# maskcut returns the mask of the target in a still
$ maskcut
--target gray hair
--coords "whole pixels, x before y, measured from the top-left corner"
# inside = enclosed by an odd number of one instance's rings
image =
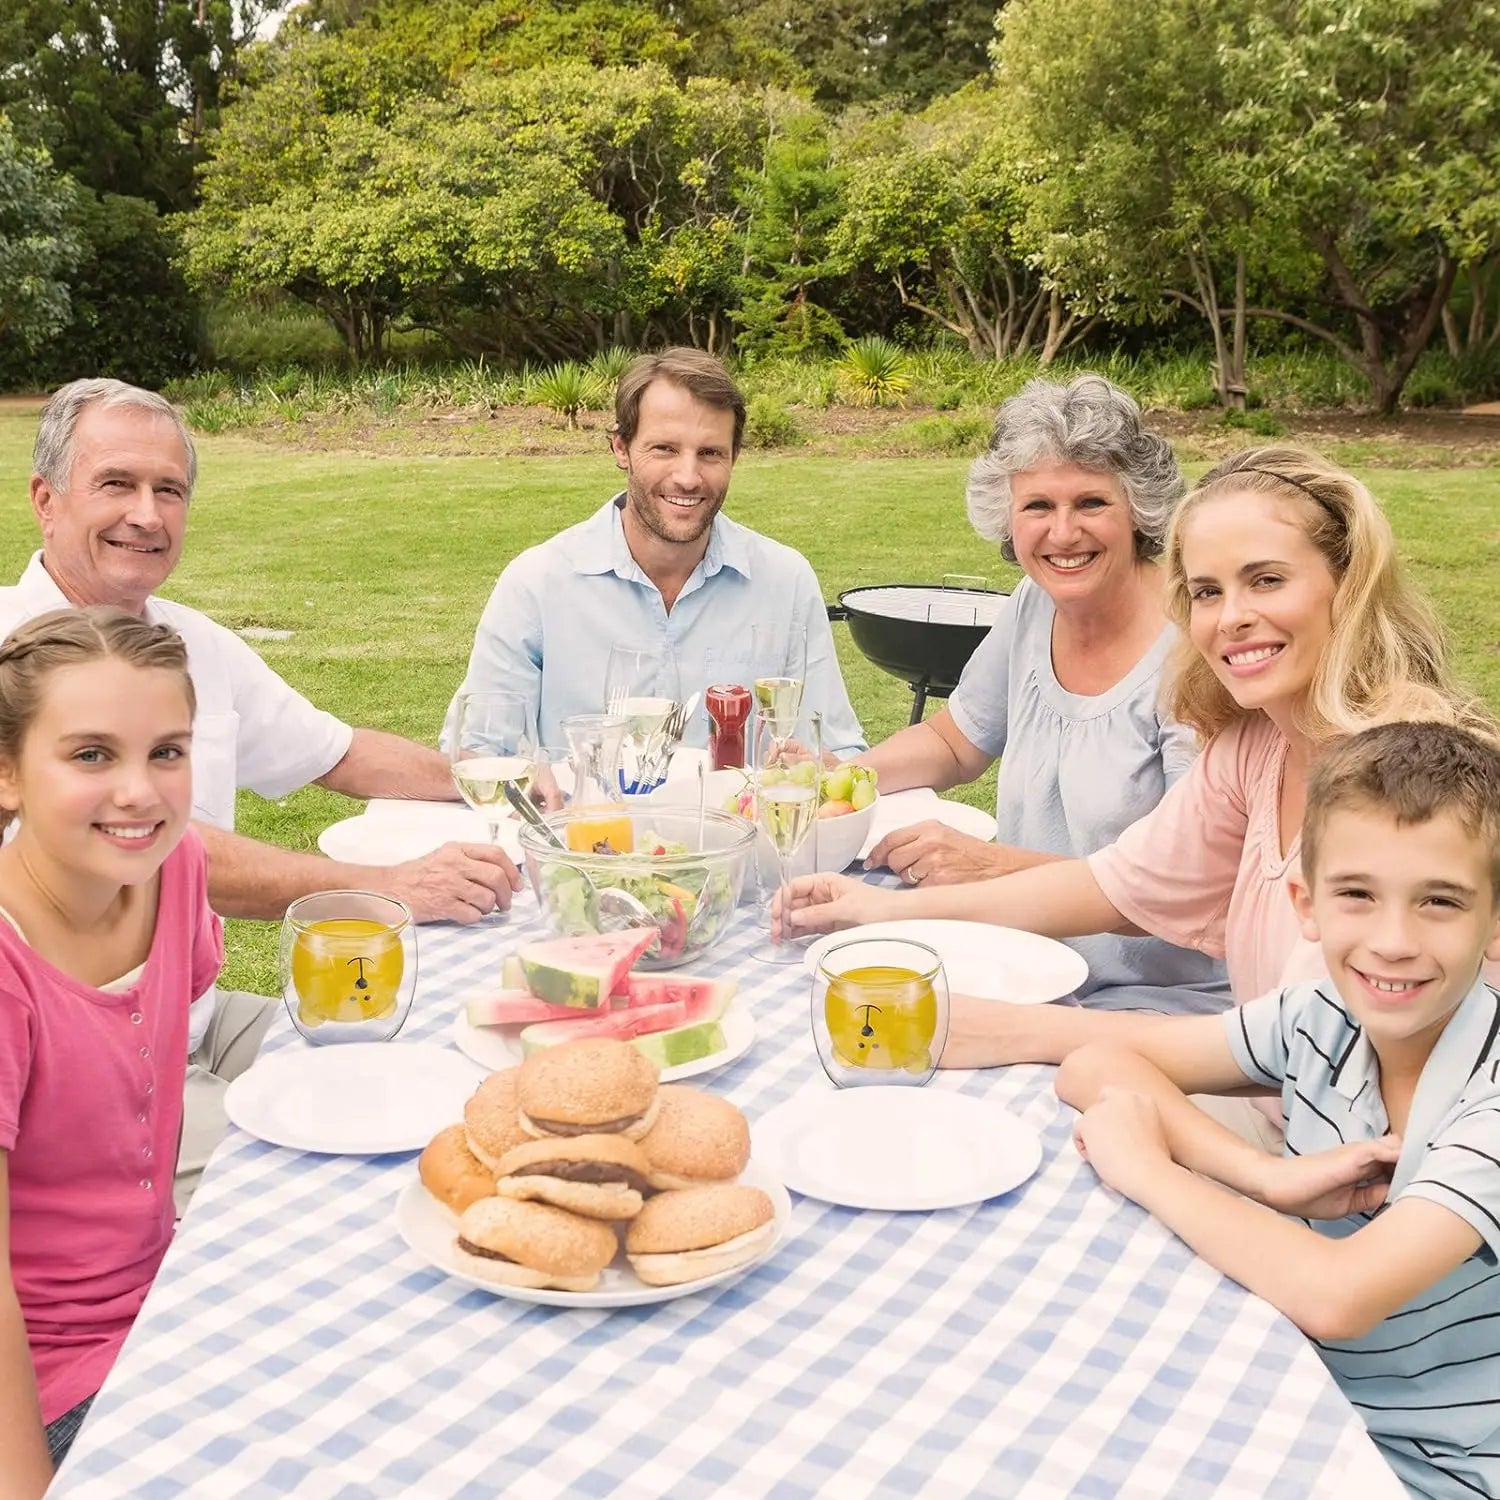
[[[1084,374],[1065,384],[1039,377],[1001,405],[986,450],[971,466],[967,489],[968,515],[978,534],[999,543],[1005,560],[1015,562],[1011,523],[1011,475],[1044,462],[1070,463],[1112,475],[1120,481],[1130,506],[1138,556],[1148,558],[1161,554],[1170,518],[1185,493],[1186,484],[1168,442],[1145,429],[1138,403],[1125,391],[1099,375]]]
[[[33,452],[33,473],[42,477],[54,490],[67,491],[71,477],[76,427],[84,412],[91,407],[136,409],[167,419],[174,427],[185,451],[189,498],[196,483],[197,459],[195,447],[183,416],[173,404],[159,394],[114,379],[92,378],[76,380],[59,388],[48,400],[41,415]]]

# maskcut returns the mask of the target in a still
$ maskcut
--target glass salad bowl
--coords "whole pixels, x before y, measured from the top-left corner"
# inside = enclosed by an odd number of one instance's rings
[[[519,836],[525,867],[551,932],[566,938],[620,929],[620,908],[638,908],[657,926],[657,939],[634,966],[645,971],[681,966],[710,949],[731,924],[758,837],[754,826],[741,817],[712,808],[704,809],[701,838],[698,809],[651,804],[574,809],[545,815],[544,822],[566,847],[556,847],[541,829],[523,823]],[[624,891],[633,901],[625,902],[600,897],[609,891]]]

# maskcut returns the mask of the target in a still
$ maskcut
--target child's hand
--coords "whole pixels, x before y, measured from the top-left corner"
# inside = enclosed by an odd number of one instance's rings
[[[1073,1134],[1076,1147],[1107,1185],[1135,1199],[1145,1178],[1171,1162],[1170,1151],[1157,1106],[1147,1094],[1124,1088],[1105,1086],[1096,1102],[1078,1120]]]
[[[1267,1158],[1259,1196],[1269,1207],[1303,1218],[1336,1219],[1358,1212],[1372,1212],[1385,1202],[1392,1173],[1403,1143],[1399,1137],[1389,1134],[1374,1140],[1352,1142],[1335,1148],[1298,1157]]]

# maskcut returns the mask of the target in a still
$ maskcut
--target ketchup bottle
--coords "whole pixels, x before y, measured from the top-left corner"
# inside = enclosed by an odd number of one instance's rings
[[[744,766],[746,729],[753,708],[753,698],[749,689],[741,685],[721,685],[710,686],[705,695],[705,708],[710,720],[709,746],[712,769]]]

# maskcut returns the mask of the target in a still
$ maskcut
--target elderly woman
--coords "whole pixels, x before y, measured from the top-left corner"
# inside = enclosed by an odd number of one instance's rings
[[[975,881],[1095,852],[1154,807],[1195,758],[1195,738],[1159,708],[1161,676],[1175,633],[1163,614],[1163,580],[1156,558],[1185,485],[1168,443],[1145,430],[1136,401],[1102,377],[1085,375],[1066,384],[1036,379],[1001,407],[987,451],[972,467],[968,490],[969,518],[1025,574],[943,711],[894,735],[857,759],[878,770],[882,791],[925,785],[941,790],[974,780],[998,757],[997,843],[985,843],[931,821],[892,833],[871,851],[869,865],[887,864],[911,885]],[[1091,968],[1083,993],[1094,1006],[1185,1011],[1222,1009],[1229,1001],[1223,970],[1207,957],[1160,941],[1105,934],[1072,940]]]

